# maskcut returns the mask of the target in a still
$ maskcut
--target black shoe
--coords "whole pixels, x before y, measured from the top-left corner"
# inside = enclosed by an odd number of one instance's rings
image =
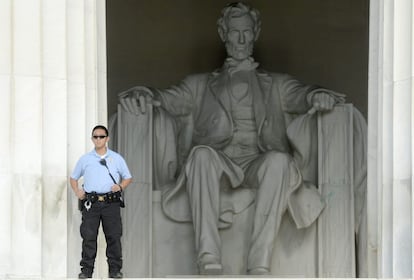
[[[109,272],[109,278],[119,279],[123,278],[123,274],[119,271],[115,272]]]
[[[83,279],[92,278],[92,274],[89,274],[85,272],[81,272],[80,274],[79,272],[78,279]]]

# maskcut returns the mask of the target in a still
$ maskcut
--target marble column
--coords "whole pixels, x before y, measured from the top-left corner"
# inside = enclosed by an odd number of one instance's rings
[[[369,129],[368,158],[368,183],[369,269],[370,277],[399,278],[413,278],[413,245],[412,241],[413,231],[413,212],[414,208],[412,195],[413,179],[413,132],[414,124],[413,73],[413,4],[411,0],[380,0],[370,2],[370,23],[369,108],[368,125]]]
[[[2,197],[0,208],[2,215],[0,230],[0,278],[7,277],[66,277],[70,271],[79,269],[80,249],[71,249],[80,247],[79,226],[80,216],[75,207],[75,201],[67,183],[67,176],[80,155],[92,148],[89,138],[91,128],[98,123],[106,123],[105,1],[95,0],[0,0],[0,91],[1,95],[0,112],[1,135],[0,139],[0,182]]]

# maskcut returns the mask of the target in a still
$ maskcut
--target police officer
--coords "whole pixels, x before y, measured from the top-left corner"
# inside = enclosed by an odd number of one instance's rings
[[[91,138],[95,148],[81,157],[78,161],[70,177],[70,184],[76,196],[81,200],[82,222],[80,227],[80,231],[82,239],[82,247],[81,272],[78,279],[92,278],[97,248],[97,239],[99,226],[101,221],[107,244],[106,253],[110,278],[123,278],[121,271],[122,265],[122,252],[121,243],[122,227],[120,209],[123,205],[122,193],[132,180],[132,177],[125,161],[121,155],[107,148],[107,144],[109,140],[107,127],[98,125],[93,128]],[[78,180],[83,176],[84,182],[83,187],[79,187]]]

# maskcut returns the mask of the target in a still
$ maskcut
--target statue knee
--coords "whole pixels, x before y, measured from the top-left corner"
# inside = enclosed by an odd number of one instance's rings
[[[212,182],[217,182],[222,173],[222,164],[220,164],[220,160],[218,155],[216,151],[210,147],[204,146],[197,146],[192,149],[185,166],[186,175],[188,180],[204,178],[208,178]]]
[[[189,157],[189,162],[193,161],[202,162],[207,161],[211,161],[215,152],[211,148],[204,146],[197,146],[192,149],[192,150]]]

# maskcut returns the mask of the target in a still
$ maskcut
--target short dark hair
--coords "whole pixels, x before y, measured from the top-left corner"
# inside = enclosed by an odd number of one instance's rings
[[[101,125],[97,125],[93,128],[92,133],[93,136],[94,131],[98,129],[101,129],[105,131],[106,136],[110,135],[109,134],[108,130],[105,126]]]

